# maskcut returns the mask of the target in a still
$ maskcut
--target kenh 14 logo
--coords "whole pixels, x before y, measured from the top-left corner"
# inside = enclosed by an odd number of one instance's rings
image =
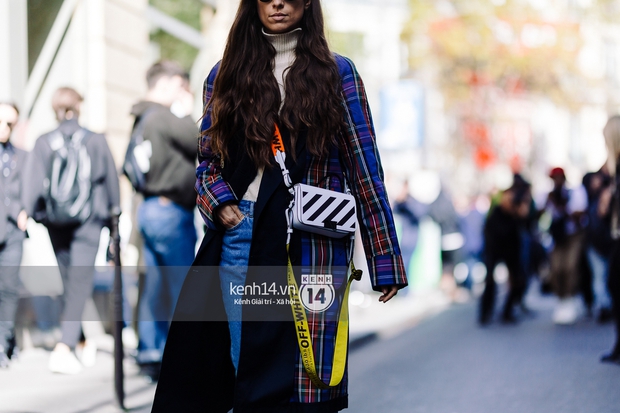
[[[326,311],[333,304],[335,297],[335,291],[333,285],[333,276],[326,274],[324,275],[302,275],[301,279],[300,296],[302,304],[308,311],[318,313]]]

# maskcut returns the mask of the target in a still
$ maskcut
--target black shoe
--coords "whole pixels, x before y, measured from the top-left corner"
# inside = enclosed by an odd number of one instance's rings
[[[159,379],[161,368],[161,362],[153,362],[151,363],[145,363],[140,365],[139,374],[145,377],[146,381],[150,383],[157,383]]]
[[[0,351],[0,369],[8,369],[10,365],[10,361],[9,358],[4,351]]]
[[[518,319],[512,314],[504,314],[501,319],[501,321],[503,324],[507,324],[514,325],[518,323]]]
[[[606,354],[601,357],[600,361],[604,363],[611,363],[620,364],[620,352],[615,351],[610,353]]]
[[[9,340],[8,344],[8,348],[6,352],[6,354],[10,360],[13,360],[18,358],[19,354],[19,347],[17,347],[15,335],[13,335]]]
[[[610,322],[613,318],[613,314],[611,310],[608,308],[601,308],[598,314],[597,321],[598,323],[603,324]]]
[[[478,318],[478,324],[483,327],[488,325],[491,324],[492,318],[490,315],[483,315]]]

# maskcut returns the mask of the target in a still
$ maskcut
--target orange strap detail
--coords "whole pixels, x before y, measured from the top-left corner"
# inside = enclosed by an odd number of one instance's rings
[[[274,124],[275,128],[274,137],[273,136],[272,147],[272,151],[274,156],[276,156],[278,152],[285,152],[285,149],[280,131],[277,125],[278,124]]]

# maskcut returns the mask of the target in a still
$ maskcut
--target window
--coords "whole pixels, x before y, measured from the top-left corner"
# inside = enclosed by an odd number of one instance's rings
[[[62,5],[63,0],[28,0],[27,4],[28,22],[28,73],[30,74],[42,50],[46,40]]]

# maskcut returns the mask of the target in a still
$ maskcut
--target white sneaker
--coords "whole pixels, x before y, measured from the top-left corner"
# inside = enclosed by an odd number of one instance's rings
[[[123,345],[125,348],[132,349],[137,349],[138,345],[138,341],[137,336],[135,330],[131,327],[124,327],[122,330],[122,339]]]
[[[554,311],[552,319],[555,324],[566,325],[574,324],[576,322],[578,315],[577,304],[574,298],[566,298],[559,301]]]
[[[97,348],[96,344],[91,340],[86,340],[83,345],[76,347],[76,355],[79,360],[84,367],[90,367],[94,366],[96,362]]]
[[[80,362],[72,352],[62,351],[56,350],[51,352],[49,361],[48,366],[49,370],[55,373],[65,374],[70,375],[79,374],[82,370],[82,365]]]

